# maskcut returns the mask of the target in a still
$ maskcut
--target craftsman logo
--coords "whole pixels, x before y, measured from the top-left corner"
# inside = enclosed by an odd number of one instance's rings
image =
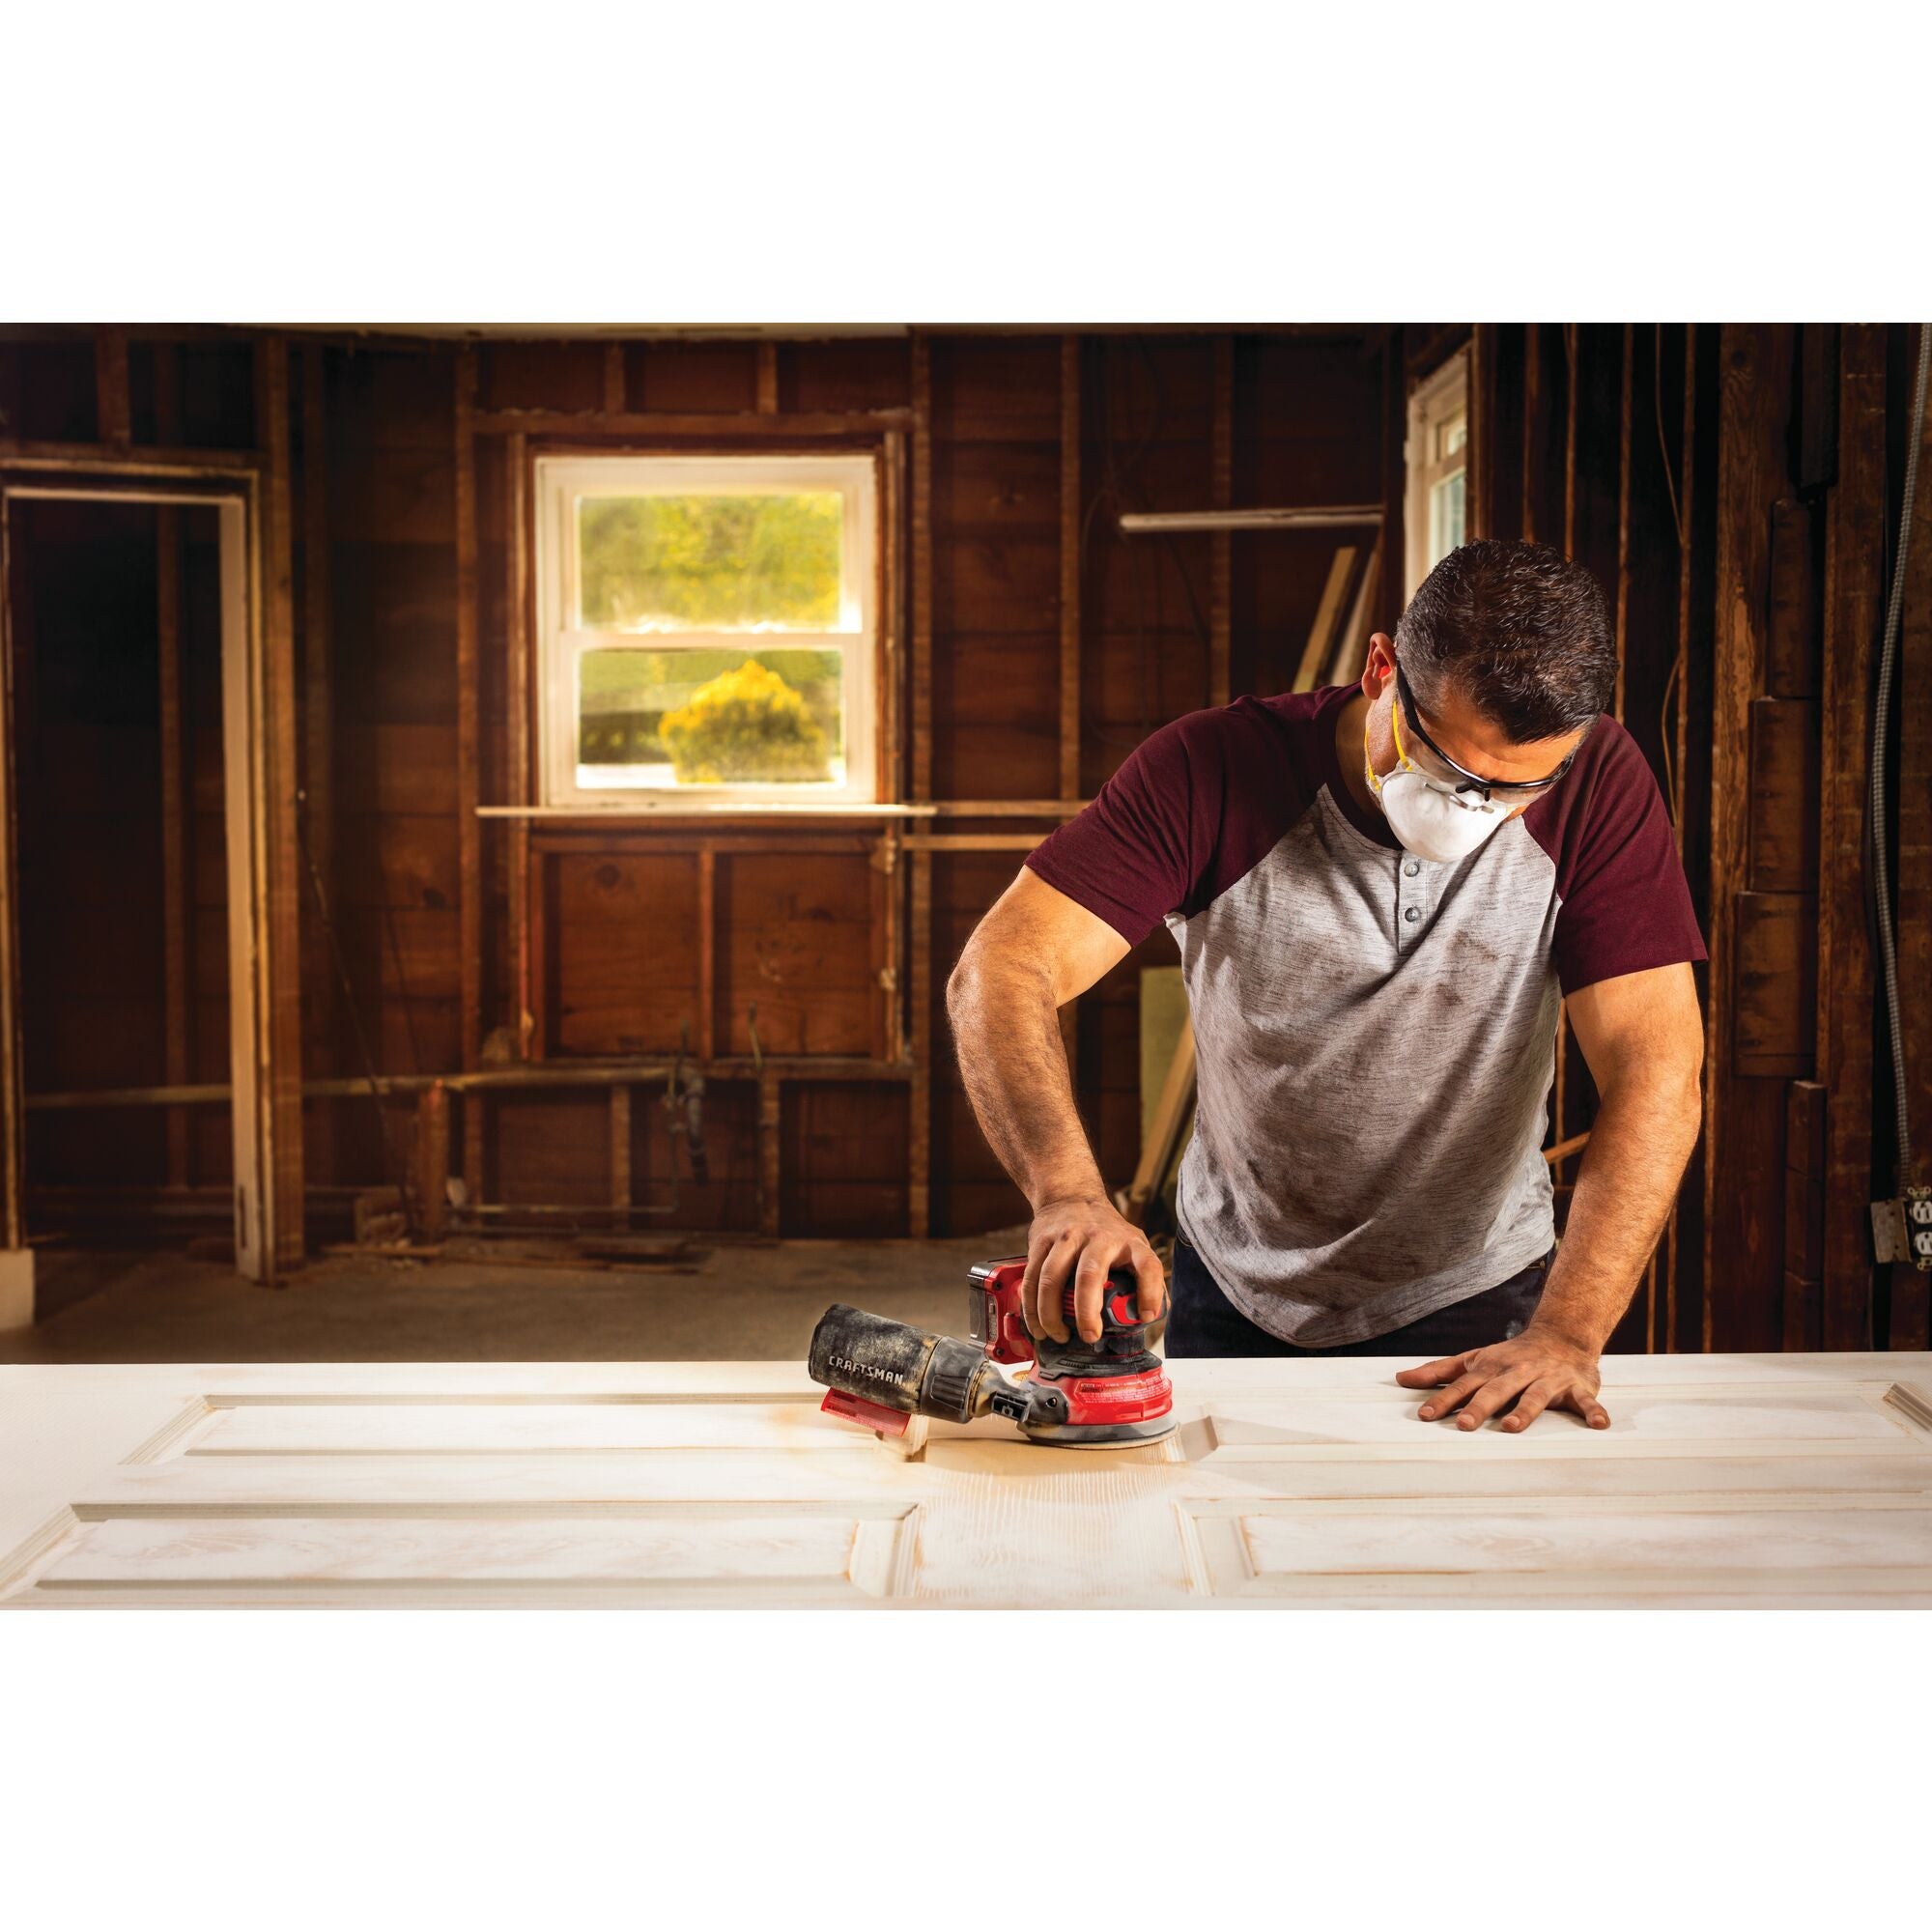
[[[844,1356],[835,1355],[830,1358],[831,1366],[836,1370],[900,1386],[904,1385],[905,1378],[887,1370]]]

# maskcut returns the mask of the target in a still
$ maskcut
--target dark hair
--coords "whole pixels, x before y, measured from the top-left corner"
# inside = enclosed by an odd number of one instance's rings
[[[1483,539],[1461,546],[1436,564],[1409,603],[1397,627],[1395,641],[1404,668],[1424,704],[1448,684],[1518,743],[1565,736],[1588,725],[1611,704],[1616,680],[1616,652],[1604,593],[1592,573],[1548,545]]]

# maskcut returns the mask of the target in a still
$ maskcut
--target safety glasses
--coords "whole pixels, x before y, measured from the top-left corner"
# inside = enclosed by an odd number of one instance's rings
[[[1419,722],[1415,698],[1399,660],[1396,666],[1397,705],[1392,709],[1397,753],[1407,760],[1402,742],[1404,723],[1414,739],[1454,775],[1458,781],[1453,786],[1454,792],[1477,791],[1489,802],[1514,803],[1533,799],[1557,782],[1570,769],[1577,753],[1574,750],[1550,775],[1534,781],[1501,783],[1472,774],[1456,762],[1431,739]]]

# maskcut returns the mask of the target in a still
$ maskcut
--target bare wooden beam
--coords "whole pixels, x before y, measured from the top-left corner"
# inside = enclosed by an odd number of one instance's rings
[[[420,1094],[416,1115],[414,1157],[412,1167],[414,1236],[421,1240],[438,1240],[446,1233],[448,1224],[448,1185],[450,1162],[450,1109],[448,1089],[440,1080],[432,1080]]]
[[[915,336],[912,347],[912,384],[914,406],[911,457],[911,538],[912,569],[911,711],[910,792],[915,803],[932,796],[932,590],[933,586],[930,341],[923,332]]]
[[[331,559],[328,526],[328,454],[325,350],[321,343],[306,343],[302,351],[302,440],[304,785],[301,815],[308,855],[331,910],[339,904],[334,860],[335,818]],[[309,988],[326,1066],[333,1066],[338,1020],[338,982],[324,941],[318,936]],[[332,1180],[335,1173],[334,1115],[324,1110],[312,1151],[318,1178]],[[303,905],[312,905],[312,888],[303,880]]]
[[[1928,412],[1925,439],[1919,450],[1914,536],[1907,560],[1898,646],[1897,695],[1899,722],[1897,769],[1891,787],[1897,799],[1896,947],[1902,1029],[1907,1045],[1907,1084],[1914,1146],[1911,1167],[1900,1179],[1909,1185],[1932,1185],[1932,412]],[[1906,1264],[1891,1265],[1889,1334],[1891,1349],[1924,1350],[1932,1346],[1932,1277]],[[1918,350],[1917,331],[1907,330],[1910,349]],[[1881,550],[1875,532],[1867,546],[1875,554]]]
[[[708,845],[698,852],[698,910],[697,914],[698,972],[697,1002],[699,1058],[708,1065],[717,1052],[717,927],[716,849]]]
[[[1348,545],[1337,547],[1292,688],[1296,694],[1314,690],[1334,655],[1339,626],[1342,622],[1343,601],[1355,569],[1356,548]]]
[[[609,1096],[609,1138],[610,1204],[613,1209],[628,1211],[633,1205],[632,1140],[632,1087],[622,1082],[611,1085]]]
[[[606,345],[604,356],[604,409],[607,413],[616,415],[624,413],[627,408],[625,355],[626,352],[623,343],[612,341]]]
[[[1036,848],[1048,834],[1041,832],[1014,834],[934,834],[907,833],[902,839],[903,846],[909,853],[1030,851]]]
[[[614,1084],[642,1085],[664,1083],[675,1067],[669,1059],[589,1060],[493,1066],[456,1074],[377,1075],[376,1091],[384,1097],[419,1094],[438,1083],[454,1094],[580,1089],[602,1091]],[[907,1065],[853,1056],[764,1056],[760,1063],[749,1055],[722,1056],[704,1070],[709,1080],[755,1083],[767,1069],[781,1081],[876,1082],[891,1085],[906,1084],[911,1074]],[[25,1099],[25,1112],[86,1112],[128,1108],[229,1105],[233,1089],[223,1082],[37,1094]],[[320,1078],[302,1083],[305,1098],[368,1098],[371,1082],[361,1075]]]
[[[912,604],[910,790],[914,801],[929,800],[932,790],[931,680],[933,592],[930,339],[922,331],[912,341],[912,387],[913,405],[911,505]],[[908,1187],[909,1234],[916,1238],[925,1237],[930,1228],[932,926],[932,859],[928,853],[912,853],[908,869],[909,1026],[913,1068],[909,1124]]]
[[[777,1237],[781,1231],[781,1091],[777,1069],[768,1067],[759,1079],[757,1132],[758,1181],[757,1198],[759,1232],[769,1237]]]
[[[287,340],[277,332],[257,344],[259,432],[269,453],[264,503],[263,760],[267,790],[263,835],[267,905],[261,909],[258,959],[268,978],[268,1098],[272,1117],[273,1208],[272,1247],[276,1272],[298,1267],[303,1258],[304,1178],[300,1007],[299,892],[300,887],[293,589],[292,407]]]
[[[1061,382],[1060,657],[1059,756],[1060,786],[1065,796],[1080,790],[1081,626],[1081,355],[1079,335],[1070,333],[1061,340]]]
[[[110,468],[115,477],[133,477],[244,480],[261,470],[267,458],[260,450],[209,450],[160,445],[143,446],[136,461],[114,457]],[[111,452],[94,444],[38,441],[0,438],[0,462],[12,469],[56,473],[77,471],[101,471]]]
[[[1781,1198],[1784,1166],[1781,1089],[1739,1072],[1741,895],[1749,878],[1749,739],[1751,705],[1762,685],[1772,503],[1784,493],[1782,449],[1791,343],[1789,327],[1727,325],[1722,328],[1714,707],[1705,1129],[1705,1261],[1708,1346],[1728,1350],[1769,1350],[1782,1340],[1780,1240],[1763,1221],[1767,1202]]]
[[[756,407],[760,413],[770,415],[779,412],[779,350],[776,341],[765,340],[758,343],[756,353]]]
[[[912,1064],[908,1161],[908,1199],[909,1234],[915,1238],[925,1238],[931,1228],[930,1167],[932,1088],[931,1069],[932,1040],[931,1009],[932,1000],[931,935],[932,914],[932,856],[918,851],[909,856],[910,1014]]]
[[[132,440],[128,369],[128,345],[127,328],[116,326],[102,326],[96,330],[95,347],[98,432],[101,440],[117,450],[125,450]]]
[[[24,1249],[24,1043],[20,1008],[15,697],[21,639],[15,635],[13,518],[5,495],[0,493],[0,1250],[15,1253]],[[13,1288],[11,1296],[0,1297],[0,1313],[24,1320],[32,1316],[31,1257],[1,1263],[0,1289]],[[24,1269],[27,1284],[23,1292],[11,1277]]]
[[[1232,525],[1224,522],[1213,527],[1210,574],[1209,629],[1209,704],[1226,705],[1231,696],[1232,663]],[[1212,498],[1215,513],[1224,518],[1232,512],[1234,455],[1234,339],[1224,332],[1215,338],[1212,431]],[[1081,787],[1063,779],[1063,790],[1070,796]]]
[[[541,410],[478,410],[474,412],[472,426],[477,436],[519,433],[567,441],[576,436],[590,440],[630,438],[647,441],[663,439],[796,438],[806,441],[843,437],[860,440],[912,427],[910,412],[899,409],[864,412],[794,412],[778,416],[759,411],[713,413],[674,412],[603,411],[575,412]]]
[[[185,715],[180,627],[181,584],[180,511],[173,505],[156,506],[158,706],[159,710],[164,986],[164,1065],[167,1084],[182,1085],[189,1079],[192,1008],[190,962],[189,800],[184,744]],[[185,1110],[175,1107],[167,1119],[168,1175],[171,1185],[186,1185],[189,1179],[190,1122]]]
[[[480,740],[478,550],[474,419],[479,362],[473,346],[459,350],[455,378],[454,427],[456,553],[460,1013],[462,1065],[469,1069],[479,1063],[482,1029],[482,876],[480,826],[475,810],[480,802]],[[469,1199],[483,1199],[489,1103],[480,1096],[465,1104],[462,1162]]]
[[[1286,508],[1219,509],[1197,511],[1122,514],[1117,525],[1122,534],[1157,533],[1189,533],[1248,530],[1322,528],[1376,528],[1383,523],[1385,513],[1380,505],[1343,505]]]
[[[507,550],[506,725],[508,733],[508,781],[512,804],[532,804],[532,733],[528,460],[526,437],[517,433],[505,440],[509,524]],[[519,1059],[529,1058],[535,1022],[531,968],[530,838],[527,821],[515,822],[508,830],[508,890],[516,1002],[514,1023]]]

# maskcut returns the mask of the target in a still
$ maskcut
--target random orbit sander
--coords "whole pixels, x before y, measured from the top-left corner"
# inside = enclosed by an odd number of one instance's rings
[[[890,1438],[902,1437],[915,1415],[964,1423],[988,1412],[1011,1420],[1031,1441],[1059,1447],[1122,1448],[1162,1439],[1174,1430],[1172,1388],[1160,1359],[1149,1347],[1150,1332],[1167,1310],[1149,1322],[1137,1314],[1137,1281],[1130,1267],[1112,1270],[1103,1295],[1101,1334],[1093,1344],[1081,1339],[1074,1323],[1074,1289],[1067,1284],[1063,1305],[1069,1337],[1065,1343],[1030,1334],[1020,1308],[1026,1259],[1022,1257],[974,1265],[969,1271],[969,1341],[931,1333],[841,1304],[829,1307],[812,1333],[808,1372],[829,1390],[821,1409]]]

